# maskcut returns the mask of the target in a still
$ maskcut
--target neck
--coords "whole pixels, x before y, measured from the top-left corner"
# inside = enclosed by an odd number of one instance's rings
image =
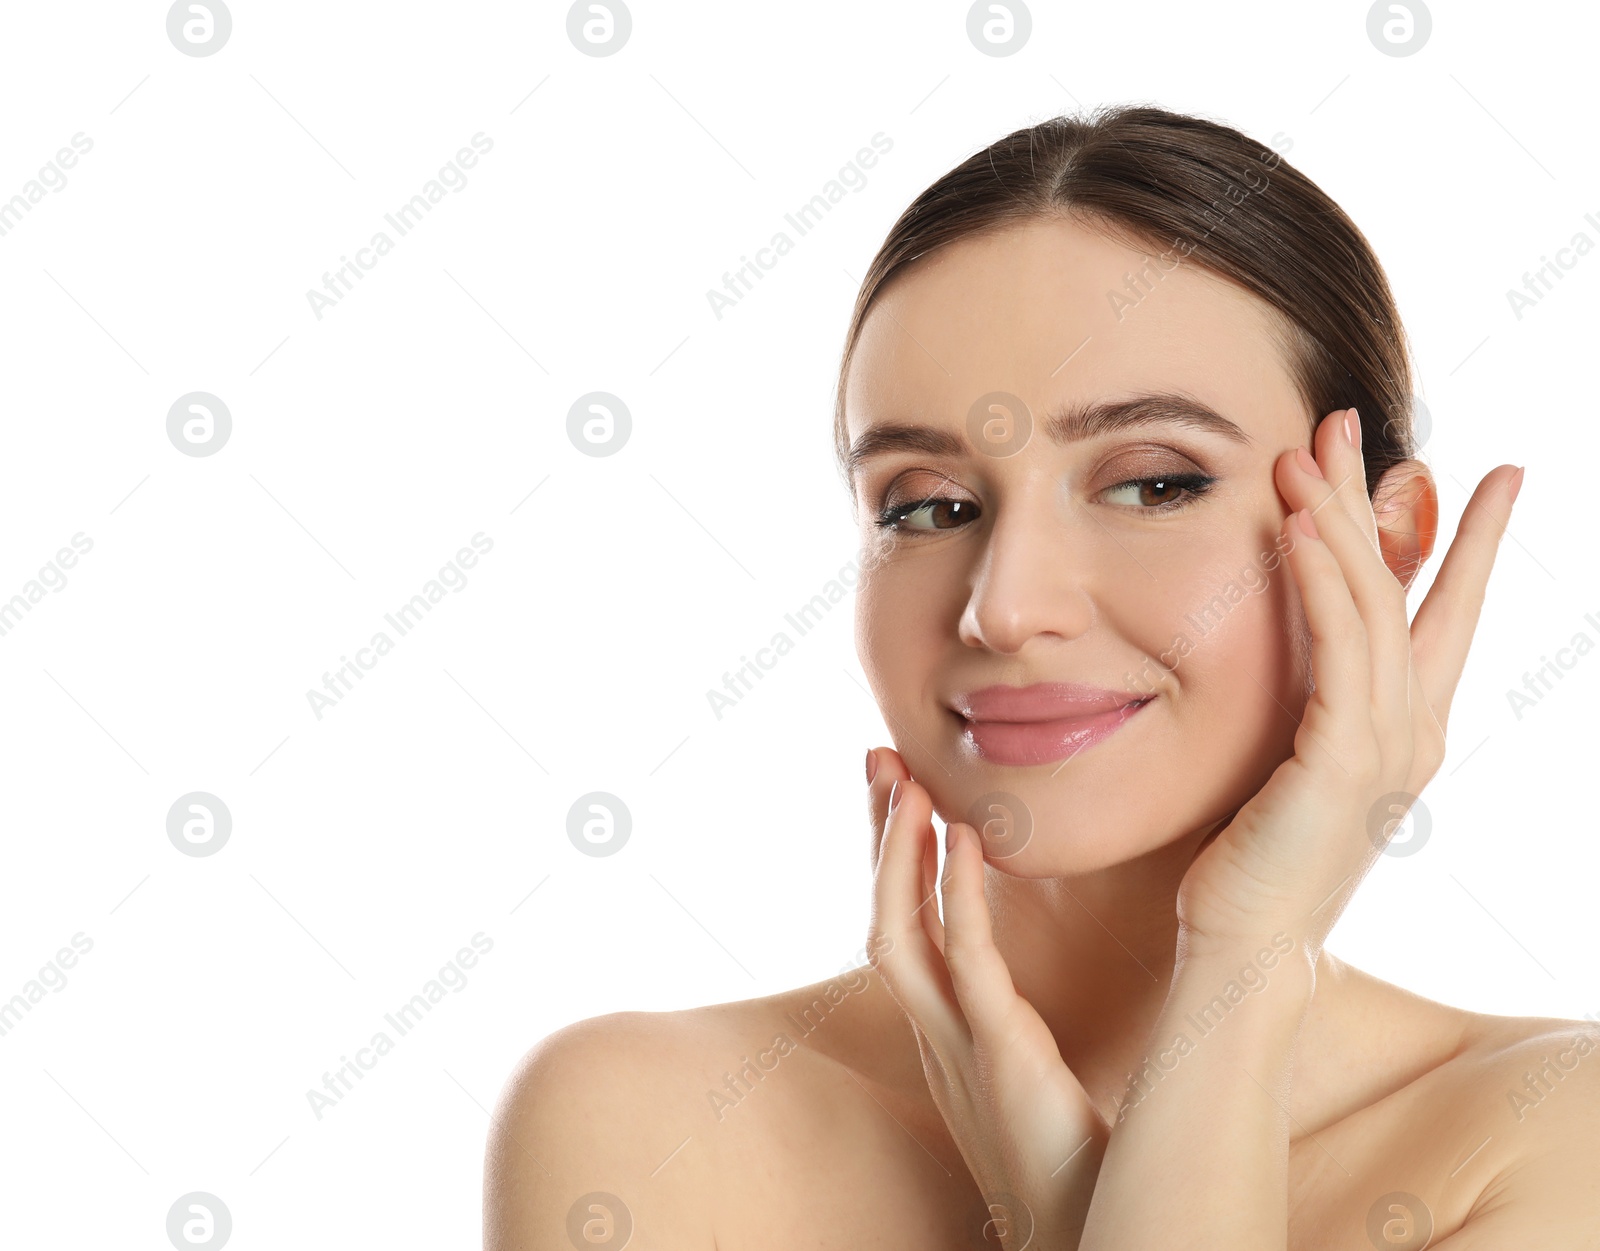
[[[1212,826],[1141,857],[1098,872],[1062,878],[1023,879],[985,865],[985,885],[995,940],[1019,993],[1035,1008],[1053,1035],[1061,1055],[1099,1111],[1113,1124],[1132,1075],[1155,1044],[1150,1035],[1172,986],[1178,931],[1175,900],[1183,876]],[[1316,988],[1296,1048],[1291,1141],[1389,1093],[1461,1051],[1468,1036],[1471,1014],[1433,1002],[1363,974],[1324,951],[1318,956]]]
[[[1143,856],[1096,872],[1060,878],[1019,878],[986,864],[985,885],[996,946],[1003,955],[1018,993],[1032,1004],[1054,1036],[1061,1055],[1101,1111],[1111,1113],[1124,1093],[1129,1073],[1137,1067],[1172,982],[1178,933],[1176,902],[1179,884],[1209,829],[1203,829]]]

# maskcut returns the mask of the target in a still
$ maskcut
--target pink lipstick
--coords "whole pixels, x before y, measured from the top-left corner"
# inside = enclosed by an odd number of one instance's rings
[[[996,685],[958,695],[950,704],[965,721],[962,736],[987,760],[998,765],[1025,766],[1066,760],[1107,738],[1155,697],[1073,683],[1039,683],[1024,687]]]

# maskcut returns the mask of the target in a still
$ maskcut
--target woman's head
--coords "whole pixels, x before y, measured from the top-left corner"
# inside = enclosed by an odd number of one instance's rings
[[[901,753],[945,820],[973,820],[984,795],[1014,795],[1044,834],[1002,865],[1026,877],[1082,871],[1126,860],[1218,820],[1244,802],[1288,754],[1310,686],[1308,643],[1297,591],[1276,542],[1288,510],[1273,481],[1273,463],[1334,410],[1358,408],[1368,489],[1381,511],[1384,559],[1407,582],[1430,550],[1436,503],[1430,476],[1414,456],[1408,350],[1386,280],[1364,237],[1335,204],[1272,150],[1214,123],[1148,107],[1049,121],[1008,136],[940,178],[897,220],[862,284],[842,361],[835,438],[862,532],[863,570],[857,602],[858,650]],[[1102,742],[1037,764],[1006,730],[971,731],[967,696],[985,687],[1073,682],[1147,700]]]

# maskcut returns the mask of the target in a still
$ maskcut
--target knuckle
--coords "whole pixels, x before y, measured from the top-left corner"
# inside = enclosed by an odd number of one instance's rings
[[[1414,759],[1416,746],[1409,720],[1400,713],[1391,713],[1378,717],[1375,721],[1381,758],[1386,772],[1404,774],[1408,772]]]
[[[1347,739],[1340,744],[1339,759],[1353,781],[1364,786],[1375,783],[1382,777],[1385,770],[1385,756],[1374,733],[1370,729],[1367,733]]]
[[[1340,614],[1323,628],[1322,637],[1329,643],[1340,649],[1354,649],[1364,652],[1366,647],[1366,630],[1360,618],[1352,612]]]
[[[1410,777],[1419,759],[1416,743],[1412,740],[1407,740],[1403,748],[1397,754],[1400,773],[1404,777]]]
[[[1427,776],[1431,777],[1443,764],[1447,751],[1446,735],[1440,726],[1430,717],[1420,736],[1415,740],[1414,761],[1420,761]]]
[[[894,967],[899,964],[899,954],[902,949],[902,945],[897,935],[891,927],[884,925],[879,919],[874,919],[869,929],[866,945],[869,964],[883,972],[888,976]]]

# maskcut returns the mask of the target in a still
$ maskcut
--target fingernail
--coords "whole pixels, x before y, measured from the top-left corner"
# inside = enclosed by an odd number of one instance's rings
[[[946,850],[947,854],[952,850],[955,845],[957,837],[957,832],[955,824],[947,826],[946,837]]]
[[[1525,467],[1519,467],[1510,480],[1510,501],[1514,503],[1522,486]]]
[[[1298,523],[1305,532],[1312,538],[1320,538],[1311,510],[1302,508],[1297,514]]]
[[[1296,448],[1297,459],[1302,469],[1309,474],[1317,478],[1325,478],[1314,458],[1305,447]]]
[[[889,800],[889,809],[891,812],[895,810],[902,792],[902,786],[901,781],[897,779],[891,789]]]
[[[1359,450],[1361,446],[1361,428],[1358,410],[1351,408],[1345,418],[1345,430],[1347,438],[1353,447]]]
[[[866,754],[865,769],[867,783],[870,785],[874,778],[878,767],[875,750],[869,749]]]

